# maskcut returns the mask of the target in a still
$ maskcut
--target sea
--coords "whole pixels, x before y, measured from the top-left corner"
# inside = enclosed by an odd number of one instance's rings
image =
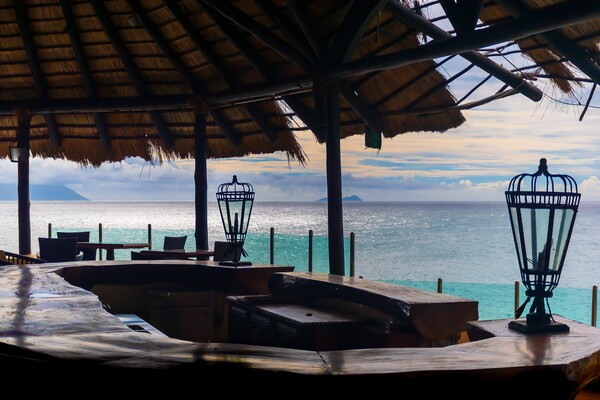
[[[354,237],[355,277],[436,291],[441,284],[441,292],[479,301],[479,320],[514,317],[516,291],[520,302],[525,301],[506,203],[500,202],[347,202],[343,203],[346,275],[350,273],[350,235]],[[153,248],[161,248],[165,236],[188,235],[186,248],[194,249],[194,202],[54,202],[32,201],[31,209],[32,252],[37,252],[37,237],[48,237],[48,232],[90,230],[92,242],[98,240],[101,231],[103,241],[147,242],[150,234]],[[309,234],[312,230],[312,271],[328,273],[327,218],[327,204],[323,202],[254,202],[245,248],[248,262],[269,264],[270,258],[271,230],[273,234],[274,264],[293,266],[296,271],[307,271],[309,267]],[[551,312],[586,324],[592,324],[594,286],[600,285],[600,202],[581,201],[560,282],[549,302]],[[17,202],[0,202],[0,249],[18,252]],[[209,222],[209,243],[225,239],[217,204],[212,202],[208,204]],[[115,259],[130,259],[130,250],[115,250]]]

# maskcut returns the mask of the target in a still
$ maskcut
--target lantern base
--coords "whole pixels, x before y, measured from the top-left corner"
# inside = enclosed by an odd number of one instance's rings
[[[526,334],[531,333],[565,333],[570,331],[569,327],[565,324],[553,321],[548,322],[550,323],[537,324],[527,323],[527,321],[522,319],[520,320],[516,320],[509,322],[508,326],[509,328]]]
[[[231,261],[221,261],[220,260],[219,265],[226,266],[236,266],[234,267],[241,266],[251,266],[252,264],[252,262],[246,261],[237,261],[239,262]]]

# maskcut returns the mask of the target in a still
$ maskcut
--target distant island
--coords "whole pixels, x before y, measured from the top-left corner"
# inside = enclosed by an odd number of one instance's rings
[[[342,200],[343,201],[356,202],[361,202],[363,201],[360,197],[356,195],[352,195],[352,196],[343,197]],[[325,202],[327,201],[327,197],[325,197],[318,200],[320,202]]]
[[[71,189],[63,185],[36,185],[34,184],[30,186],[30,200],[33,201],[90,201]],[[17,184],[0,184],[0,201],[18,201]]]

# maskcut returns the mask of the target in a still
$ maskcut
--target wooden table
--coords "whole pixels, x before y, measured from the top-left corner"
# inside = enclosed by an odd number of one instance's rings
[[[146,248],[150,247],[150,243],[133,243],[111,242],[77,242],[78,248],[101,249],[106,250],[106,260],[114,260],[114,249],[135,249]]]
[[[143,254],[152,256],[154,257],[167,259],[170,258],[184,259],[194,257],[198,260],[208,260],[208,257],[214,256],[214,251],[206,249],[184,250],[180,250],[173,249],[169,250],[146,250],[142,251]]]

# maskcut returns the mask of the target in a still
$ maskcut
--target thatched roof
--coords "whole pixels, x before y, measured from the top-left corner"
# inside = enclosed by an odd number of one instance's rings
[[[600,74],[595,76],[599,23],[596,2],[545,0],[509,0],[458,2],[445,0],[423,3],[415,1],[335,0],[0,0],[0,157],[7,157],[9,143],[16,140],[17,112],[31,115],[31,149],[34,156],[64,158],[87,164],[122,160],[126,157],[194,157],[194,110],[207,110],[207,157],[217,158],[283,151],[292,159],[305,160],[294,134],[306,124],[323,143],[327,106],[321,106],[325,93],[340,93],[341,137],[366,133],[391,137],[411,131],[444,132],[465,122],[462,110],[519,92],[537,101],[543,96],[533,79],[548,77],[567,93],[574,83],[599,82]],[[504,86],[495,96],[471,99],[482,81],[470,82],[472,89],[458,99],[449,89],[449,83],[465,77],[472,68],[486,71]],[[500,66],[493,57],[505,55],[516,35],[519,55],[523,52],[533,60],[536,68],[521,70]],[[574,56],[557,49],[557,35],[589,64],[583,79],[574,69]],[[451,74],[444,72],[442,64],[458,54],[468,62],[464,70]],[[545,29],[536,16],[564,27],[549,34],[537,34]]]

